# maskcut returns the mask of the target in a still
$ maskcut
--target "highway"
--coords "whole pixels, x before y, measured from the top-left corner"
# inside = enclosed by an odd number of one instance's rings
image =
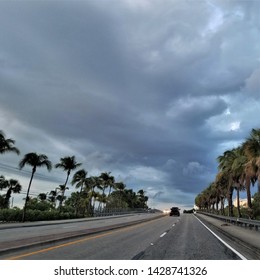
[[[157,214],[144,214],[121,217],[95,220],[91,221],[42,225],[25,227],[18,227],[0,228],[0,259],[35,260],[149,260],[230,260],[243,259],[244,255],[230,248],[219,239],[193,214],[183,214],[179,217],[161,216]],[[57,236],[65,238],[58,242]],[[5,250],[8,246],[14,250]],[[17,249],[22,244],[27,246]],[[35,243],[34,247],[31,243]],[[131,225],[126,226],[126,223]]]

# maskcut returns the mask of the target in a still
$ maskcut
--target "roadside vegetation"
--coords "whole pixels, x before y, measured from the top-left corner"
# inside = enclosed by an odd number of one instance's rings
[[[230,150],[226,150],[223,154],[217,157],[218,165],[218,171],[214,181],[209,183],[209,184],[195,199],[195,205],[201,210],[233,217],[233,216],[254,219],[260,219],[260,129],[252,129],[249,137],[245,139],[243,143],[237,147]],[[246,206],[241,206],[240,200],[241,192],[245,192],[247,201]],[[253,196],[251,194],[254,187],[258,188]],[[234,197],[236,197],[236,207],[234,207]]]
[[[7,178],[3,175],[0,175],[0,190],[5,193],[0,196],[0,221],[8,222],[13,221],[28,221],[51,220],[66,219],[86,217],[113,212],[127,211],[135,209],[148,209],[147,203],[149,199],[141,188],[137,193],[127,188],[124,182],[116,182],[114,176],[109,172],[103,172],[98,176],[89,176],[88,173],[76,159],[74,155],[60,158],[60,161],[54,165],[55,168],[60,168],[66,173],[65,180],[54,189],[47,190],[36,197],[31,197],[30,192],[33,187],[33,179],[35,174],[39,168],[46,168],[50,173],[53,167],[53,165],[46,154],[28,153],[19,161],[18,165],[21,170],[26,165],[31,167],[31,174],[26,191],[26,195],[24,199],[24,205],[22,209],[10,206],[10,202],[12,195],[19,194],[24,188],[17,179]],[[0,155],[6,153],[15,153],[20,156],[20,151],[15,145],[15,140],[6,137],[3,131],[0,131]],[[66,196],[66,191],[69,184],[76,189],[70,196]]]

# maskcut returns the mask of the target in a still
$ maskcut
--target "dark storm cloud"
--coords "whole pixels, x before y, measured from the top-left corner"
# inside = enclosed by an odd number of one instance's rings
[[[259,3],[255,1],[181,1],[117,0],[101,1],[0,1],[0,128],[9,136],[15,139],[22,153],[34,151],[46,153],[56,163],[60,157],[74,154],[89,172],[94,175],[104,171],[111,171],[116,178],[125,181],[128,187],[143,188],[151,198],[153,206],[177,204],[192,207],[195,196],[213,180],[216,172],[216,157],[226,149],[239,144],[248,134],[252,127],[259,126],[255,114],[260,110],[259,97],[260,52],[259,47]],[[17,156],[6,155],[1,157],[8,165],[17,165]],[[45,176],[55,176],[55,182],[64,175],[56,171]]]

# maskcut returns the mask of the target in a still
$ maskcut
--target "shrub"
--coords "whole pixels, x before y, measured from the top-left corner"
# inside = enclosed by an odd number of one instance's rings
[[[14,222],[21,221],[22,217],[22,210],[18,208],[14,208],[16,209],[1,209],[0,212],[0,221],[3,222]]]

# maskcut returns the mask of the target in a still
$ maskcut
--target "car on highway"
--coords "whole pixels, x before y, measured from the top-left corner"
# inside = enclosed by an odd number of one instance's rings
[[[177,207],[173,207],[169,210],[171,210],[169,215],[172,216],[180,216],[180,209]]]
[[[165,214],[169,214],[170,213],[170,209],[164,209],[163,212]]]

